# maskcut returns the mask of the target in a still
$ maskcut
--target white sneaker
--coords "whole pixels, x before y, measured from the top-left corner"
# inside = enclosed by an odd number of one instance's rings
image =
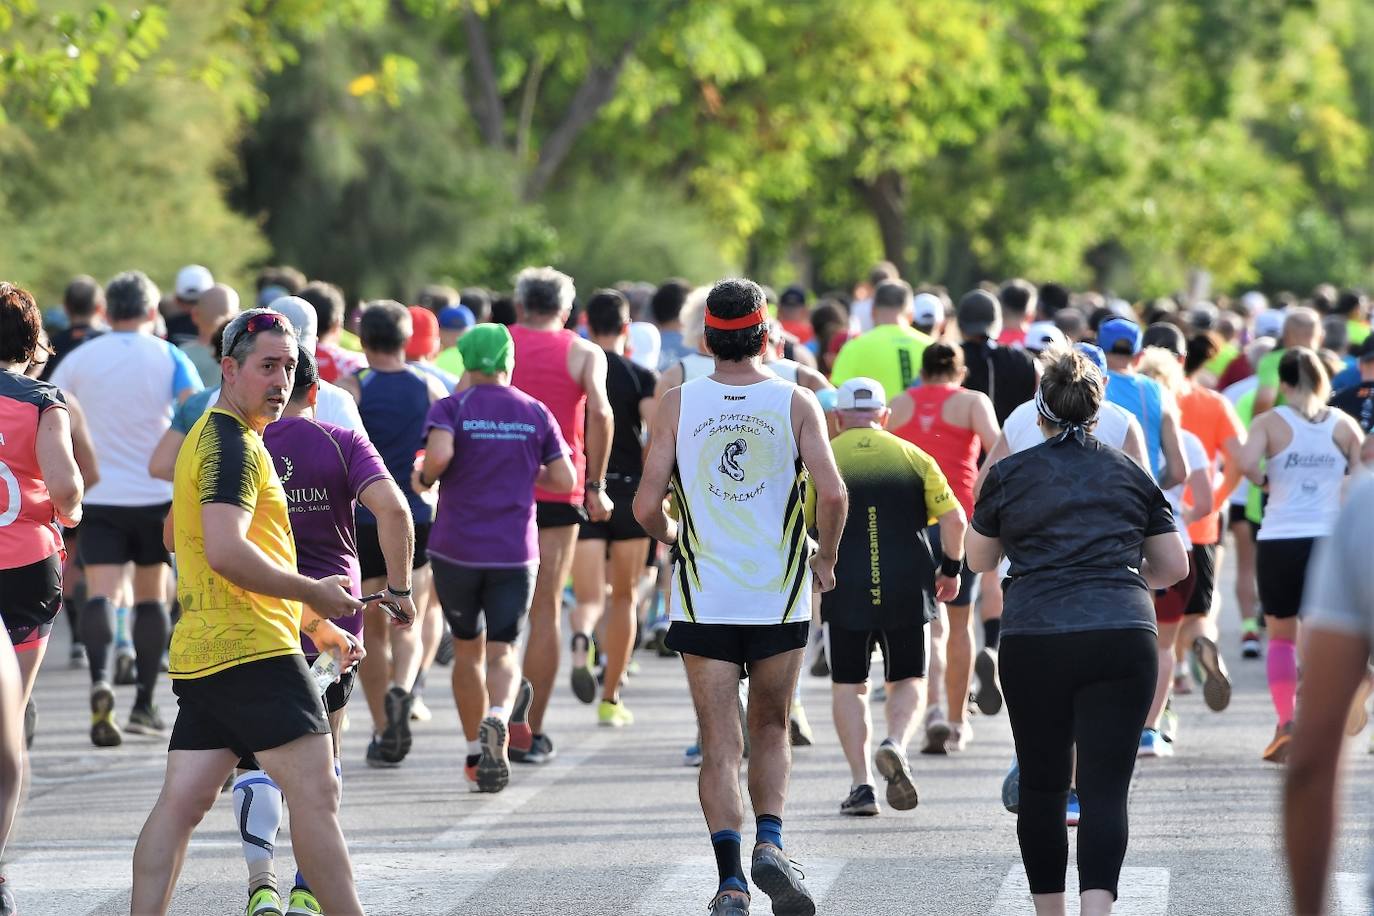
[[[952,733],[952,728],[945,716],[943,710],[938,707],[932,707],[927,713],[924,726],[925,732],[921,754],[943,755],[947,753],[947,743]]]

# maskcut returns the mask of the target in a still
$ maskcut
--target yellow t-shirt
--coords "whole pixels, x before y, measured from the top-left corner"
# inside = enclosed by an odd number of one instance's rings
[[[230,583],[211,569],[205,557],[201,507],[213,503],[239,506],[253,514],[247,537],[273,564],[294,572],[297,564],[285,493],[260,436],[234,415],[217,407],[209,410],[195,423],[182,446],[176,462],[173,505],[181,617],[174,630],[170,650],[170,676],[175,679],[204,677],[247,662],[301,653],[299,634],[302,607],[298,602],[255,594]]]

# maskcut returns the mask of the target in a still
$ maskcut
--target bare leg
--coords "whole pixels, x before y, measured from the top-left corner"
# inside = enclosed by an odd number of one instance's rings
[[[604,613],[607,578],[606,550],[608,542],[600,540],[578,540],[575,547],[572,568],[573,585],[576,603],[570,617],[570,627],[574,634],[578,633],[589,634],[596,628]]]
[[[1161,716],[1170,694],[1173,682],[1174,644],[1180,629],[1180,623],[1158,623],[1158,672],[1155,694],[1146,723],[1147,728],[1158,729]]]
[[[945,680],[948,720],[955,725],[965,724],[966,710],[972,678],[973,647],[974,643],[973,627],[974,623],[971,605],[951,605],[947,606],[948,626]]]
[[[469,741],[477,741],[479,725],[489,706],[485,668],[488,645],[484,633],[471,640],[455,639],[455,649],[451,678],[454,697],[465,739]]]
[[[1240,609],[1242,620],[1259,621],[1259,605],[1257,587],[1257,567],[1256,562],[1257,552],[1252,527],[1248,521],[1235,522],[1231,527],[1236,554],[1236,572],[1235,595]]]
[[[9,638],[0,639],[0,693],[0,858],[4,854],[15,819],[21,796],[25,762],[23,726],[26,691],[32,687],[31,677],[26,688],[21,672],[21,662],[16,659],[16,653]],[[40,649],[17,654],[42,656]],[[37,660],[30,662],[34,675],[37,670]]]
[[[832,714],[835,727],[843,751],[851,772],[851,784],[856,785],[874,785],[871,763],[871,719],[868,698],[868,683],[859,684],[832,684]]]
[[[429,574],[430,586],[421,596],[421,605],[417,610],[422,612],[423,616],[418,627],[420,631],[420,651],[421,655],[419,672],[427,672],[433,663],[439,647],[444,637],[444,622],[442,612],[436,598],[431,570]],[[433,568],[426,566],[427,572]]]
[[[751,801],[756,814],[782,815],[790,776],[791,753],[789,719],[793,694],[799,673],[804,649],[797,649],[765,659],[750,666],[749,695],[747,714],[750,742],[750,756],[748,780]]]
[[[521,677],[515,644],[506,642],[487,641],[486,650],[486,690],[490,707],[500,707],[508,712],[514,702]]]
[[[887,699],[885,705],[885,712],[887,727],[887,737],[896,742],[904,753],[919,715],[922,703],[921,690],[924,678],[909,678],[900,681],[887,683]]]
[[[928,708],[932,709],[942,707],[946,665],[946,635],[949,629],[946,606],[939,603],[936,616],[930,623],[929,661],[927,682],[928,686]]]
[[[1066,916],[1067,912],[1066,905],[1066,898],[1064,893],[1057,893],[1053,894],[1044,894],[1032,895],[1032,899],[1036,916]]]
[[[539,529],[540,561],[530,613],[529,635],[524,664],[525,675],[535,688],[529,716],[529,723],[534,734],[543,734],[544,718],[557,675],[560,659],[560,606],[562,590],[570,572],[578,528],[572,525]]]
[[[739,774],[743,753],[743,738],[738,711],[738,693],[741,668],[732,663],[684,654],[683,659],[698,720],[703,761],[698,776],[699,799],[709,831],[740,830],[743,819],[743,802],[739,785]],[[785,735],[786,714],[784,710],[783,722]]]
[[[617,700],[634,645],[636,623],[634,602],[636,581],[643,567],[643,559],[647,550],[647,541],[643,539],[613,542],[611,549],[610,574],[611,591],[610,613],[604,616],[605,634],[600,643],[606,653],[606,665],[604,675],[603,700]]]
[[[1080,916],[1106,916],[1112,912],[1115,902],[1110,892],[1102,889],[1095,889],[1082,892],[1080,896]]]
[[[400,687],[408,693],[412,690],[420,668],[421,654],[420,632],[425,624],[424,618],[420,617],[412,627],[405,630],[394,627],[391,636],[391,661],[390,684]],[[432,590],[432,568],[428,565],[412,571],[412,589],[415,594],[425,596]],[[417,616],[433,609],[426,601],[417,611]],[[385,725],[385,715],[381,720]]]
[[[373,723],[373,735],[379,735],[385,729],[387,722],[385,711],[384,698],[390,681],[392,628],[386,614],[374,606],[368,606],[364,612],[364,625],[363,634],[367,655],[360,664],[358,676]],[[364,593],[371,594],[385,588],[385,579],[377,578],[363,582]]]

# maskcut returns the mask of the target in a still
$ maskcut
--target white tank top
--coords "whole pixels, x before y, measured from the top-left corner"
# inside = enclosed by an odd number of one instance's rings
[[[689,353],[680,360],[683,371],[683,383],[713,374],[715,370],[715,361],[713,357],[698,353]]]
[[[809,620],[811,603],[810,544],[804,515],[804,472],[792,428],[791,407],[795,386],[777,377],[744,386],[724,385],[710,378],[700,378],[682,385],[675,471],[670,485],[680,521],[679,555],[674,564],[672,620],[710,624],[765,625]]]
[[[799,384],[798,379],[798,368],[799,364],[793,360],[782,358],[765,364],[767,368],[784,380],[794,384]]]
[[[1264,540],[1326,537],[1333,531],[1339,513],[1343,483],[1347,470],[1347,459],[1333,439],[1337,421],[1335,409],[1327,409],[1325,418],[1311,423],[1287,405],[1273,409],[1289,425],[1293,438],[1288,446],[1267,460],[1266,469],[1269,485],[1269,496],[1258,538]]]

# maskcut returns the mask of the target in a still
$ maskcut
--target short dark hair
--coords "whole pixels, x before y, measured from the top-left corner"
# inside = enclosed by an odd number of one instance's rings
[[[1057,312],[1070,304],[1070,291],[1064,286],[1056,282],[1046,282],[1040,286],[1038,293],[1038,307],[1040,312],[1047,319],[1052,319]]]
[[[1365,298],[1362,292],[1354,290],[1345,290],[1340,293],[1336,299],[1333,311],[1337,314],[1349,316],[1357,311],[1363,303]]]
[[[88,318],[93,316],[105,298],[103,289],[95,279],[87,275],[78,275],[71,280],[65,289],[63,297],[63,308],[71,318]]]
[[[364,306],[359,323],[359,338],[364,348],[381,353],[394,353],[403,350],[413,331],[412,319],[406,307],[394,300],[372,300]]]
[[[473,314],[476,323],[488,323],[491,319],[492,296],[486,289],[479,287],[468,287],[461,290],[460,295],[460,303],[468,308]]]
[[[314,307],[317,315],[317,329],[319,333],[330,331],[342,325],[346,308],[346,299],[341,289],[332,283],[316,280],[305,285],[296,295]]]
[[[651,298],[651,310],[655,323],[662,324],[679,320],[681,312],[691,288],[687,281],[679,278],[665,280],[656,290]]]
[[[316,385],[319,379],[318,370],[315,358],[307,348],[300,348],[294,378],[291,400],[296,401],[304,399],[310,389]]]
[[[731,278],[717,282],[707,294],[706,313],[723,319],[740,318],[765,308],[764,292],[757,283],[745,278]],[[764,321],[752,327],[735,330],[718,330],[707,325],[704,329],[704,338],[710,352],[721,361],[740,362],[761,354],[767,339],[769,325]]]
[[[629,304],[621,293],[612,289],[601,289],[596,291],[588,301],[585,308],[589,330],[593,334],[602,336],[619,334],[629,322]]]
[[[921,372],[922,376],[930,378],[940,378],[956,376],[963,370],[965,364],[962,348],[938,342],[928,345],[923,352]]]
[[[892,262],[884,260],[878,262],[870,269],[868,277],[870,285],[877,287],[883,283],[901,279],[898,269]]]
[[[0,360],[12,363],[28,363],[32,360],[42,339],[42,317],[34,298],[27,290],[7,282],[0,282]]]
[[[516,324],[518,317],[515,307],[513,297],[509,295],[502,295],[493,298],[490,309],[490,322],[509,326]]]
[[[1173,355],[1187,357],[1187,340],[1181,329],[1171,323],[1163,321],[1158,321],[1147,326],[1142,336],[1142,348],[1156,348],[1165,350]]]
[[[260,271],[255,281],[256,291],[260,293],[269,286],[275,286],[286,290],[288,295],[297,295],[308,283],[307,276],[297,268],[285,265],[264,267]]]
[[[450,306],[459,304],[461,296],[459,292],[451,286],[440,284],[430,284],[421,288],[416,297],[416,304],[437,314],[442,309]]]
[[[905,309],[911,306],[914,296],[913,290],[910,285],[902,280],[898,279],[880,283],[875,289],[873,295],[873,308]]]
[[[107,309],[110,321],[127,321],[146,317],[150,310],[157,306],[161,295],[159,289],[147,275],[140,271],[134,270],[120,273],[110,281],[106,289]]]
[[[257,338],[266,333],[272,333],[298,342],[294,328],[286,317],[266,308],[253,308],[240,313],[224,325],[219,347],[222,357],[232,357],[239,366],[243,366],[255,348]],[[249,330],[248,325],[255,317],[264,314],[275,316],[275,321],[258,330]],[[225,351],[224,344],[226,338],[229,342],[229,348]]]
[[[1034,310],[1036,304],[1037,294],[1035,287],[1026,280],[1019,278],[1015,278],[1006,282],[997,293],[1004,312],[1019,316],[1025,316]]]

